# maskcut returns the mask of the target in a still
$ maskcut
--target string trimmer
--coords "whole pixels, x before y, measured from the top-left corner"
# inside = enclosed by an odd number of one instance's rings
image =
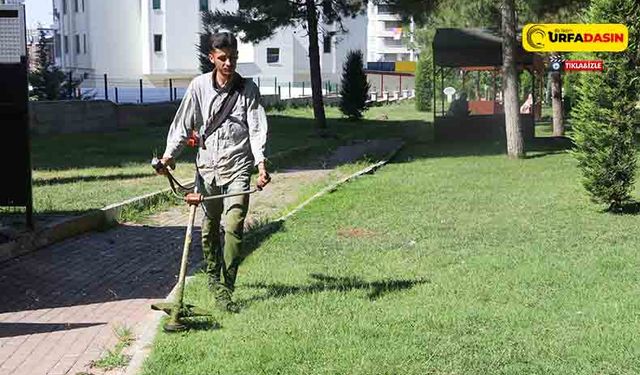
[[[189,219],[186,232],[176,293],[175,298],[173,302],[158,303],[151,305],[152,310],[162,311],[170,316],[169,320],[162,328],[167,332],[175,332],[182,331],[186,329],[184,318],[199,316],[210,316],[211,314],[205,310],[189,304],[184,304],[183,299],[186,273],[189,254],[196,211],[199,204],[205,201],[255,193],[259,189],[254,189],[243,192],[218,195],[205,197],[197,192],[193,192],[193,187],[189,188],[181,185],[169,171],[167,167],[158,159],[154,157],[151,164],[154,169],[158,172],[162,172],[168,179],[173,195],[180,199],[185,201],[189,206]],[[181,190],[179,194],[177,190]]]

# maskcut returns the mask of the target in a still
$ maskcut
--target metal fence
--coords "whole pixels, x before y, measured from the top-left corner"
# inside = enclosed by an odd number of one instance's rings
[[[86,74],[75,96],[82,95],[90,99],[99,100],[108,100],[118,103],[149,103],[181,100],[192,78],[187,78],[135,79],[110,76],[106,74],[101,75]],[[282,99],[295,98],[311,96],[311,81],[281,82],[275,77],[268,78],[260,77],[250,77],[258,86],[262,95],[277,95]],[[338,83],[330,81],[322,81],[322,95],[338,94],[340,88]]]

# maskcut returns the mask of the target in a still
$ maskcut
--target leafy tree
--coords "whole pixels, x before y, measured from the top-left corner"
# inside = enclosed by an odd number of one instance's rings
[[[234,12],[219,10],[213,12],[209,11],[205,13],[203,25],[212,29],[223,28],[237,33],[242,32],[242,40],[246,42],[257,42],[269,38],[279,29],[285,27],[302,27],[306,30],[309,43],[308,52],[309,56],[313,107],[317,128],[322,132],[326,127],[326,120],[323,103],[319,45],[319,37],[324,25],[335,23],[340,31],[345,32],[342,20],[364,14],[367,6],[367,0],[238,0],[238,9]],[[387,5],[406,18],[415,14],[415,19],[419,22],[434,9],[437,0],[379,0],[374,3]]]

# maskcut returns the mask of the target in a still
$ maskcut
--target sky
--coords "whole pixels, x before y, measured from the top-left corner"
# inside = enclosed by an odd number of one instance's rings
[[[52,22],[52,0],[25,0],[26,14],[26,20],[28,28],[35,28],[38,22],[42,23],[42,27],[49,27]]]

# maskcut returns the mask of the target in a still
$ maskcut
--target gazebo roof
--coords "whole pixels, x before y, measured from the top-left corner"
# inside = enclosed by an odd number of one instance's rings
[[[433,41],[433,53],[435,65],[449,67],[498,67],[502,65],[502,39],[498,31],[483,29],[438,28]],[[543,67],[542,58],[537,54],[524,51],[519,40],[516,46],[516,64],[521,66],[538,69]]]

